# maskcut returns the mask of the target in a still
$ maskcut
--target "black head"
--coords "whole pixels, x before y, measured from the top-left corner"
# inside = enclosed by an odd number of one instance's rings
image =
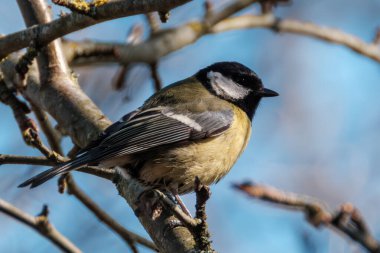
[[[256,109],[262,97],[269,97],[278,96],[278,93],[268,89],[264,88],[261,80],[256,73],[247,67],[237,62],[218,62],[200,70],[195,76],[211,93],[223,99],[231,102],[238,106],[245,111],[250,119],[252,119]]]

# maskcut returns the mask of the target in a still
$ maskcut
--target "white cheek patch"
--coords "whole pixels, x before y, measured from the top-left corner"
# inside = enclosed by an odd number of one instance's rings
[[[210,83],[217,95],[227,98],[231,98],[236,100],[245,98],[252,90],[244,87],[243,86],[224,76],[221,73],[217,72],[211,71],[207,73],[207,77],[210,81]]]

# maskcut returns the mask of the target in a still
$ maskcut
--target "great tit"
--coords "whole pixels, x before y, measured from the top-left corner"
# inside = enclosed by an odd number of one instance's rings
[[[163,190],[168,190],[176,194],[183,194],[193,191],[195,177],[199,178],[202,183],[208,185],[217,182],[228,173],[245,148],[249,140],[251,132],[251,123],[261,98],[277,96],[279,94],[263,87],[262,81],[254,71],[237,62],[218,62],[200,70],[195,75],[165,87],[153,95],[138,109],[126,115],[110,126],[100,135],[98,139],[82,150],[76,158],[43,172],[21,184],[20,187],[36,187],[57,175],[71,171],[87,165],[95,165],[111,167],[119,166],[130,176],[150,187]]]

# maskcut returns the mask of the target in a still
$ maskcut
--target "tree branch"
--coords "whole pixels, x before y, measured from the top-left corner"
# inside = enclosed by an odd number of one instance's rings
[[[88,41],[80,42],[66,41],[63,45],[65,49],[65,55],[71,65],[81,65],[96,62],[119,62],[123,63],[138,62],[153,63],[165,56],[195,42],[204,35],[225,32],[232,30],[243,29],[247,29],[264,28],[273,30],[277,32],[290,33],[308,36],[329,42],[342,45],[360,54],[376,61],[380,63],[380,49],[376,43],[367,43],[355,36],[336,29],[320,26],[310,23],[294,20],[277,18],[271,14],[257,16],[253,15],[247,15],[229,18],[223,20],[212,26],[207,25],[204,21],[194,21],[170,30],[166,30],[150,39],[137,45],[127,45],[115,43],[100,43]],[[214,14],[219,16],[220,14]]]
[[[318,227],[322,225],[336,229],[360,244],[370,252],[376,253],[380,253],[380,244],[370,233],[364,220],[357,209],[353,205],[348,203],[344,204],[335,212],[330,212],[326,206],[320,201],[310,197],[288,192],[281,191],[275,188],[251,183],[245,183],[241,184],[235,184],[233,187],[245,193],[250,197],[260,199],[272,203],[296,210],[299,210],[305,213],[306,218],[313,226]]]
[[[21,164],[36,165],[49,166],[53,166],[57,164],[57,163],[51,160],[50,160],[43,156],[39,157],[28,156],[8,155],[0,154],[0,165],[7,164]]]
[[[157,250],[156,246],[150,241],[126,229],[122,226],[105,212],[89,197],[79,188],[73,179],[73,177],[69,175],[65,179],[67,186],[67,193],[74,196],[88,208],[99,220],[105,224],[112,230],[115,232],[122,238],[126,241],[131,248],[133,252],[138,252],[134,244],[136,242],[149,248],[153,250]]]
[[[91,139],[95,139],[102,130],[110,124],[109,120],[104,116],[88,97],[84,94],[76,83],[70,72],[64,59],[59,40],[56,40],[40,50],[42,51],[37,58],[40,76],[40,79],[35,71],[30,69],[27,81],[27,86],[21,92],[38,107],[49,112],[57,121],[64,134],[70,134],[74,142],[80,146],[86,146]],[[33,1],[31,2],[19,0],[20,7],[23,11],[26,21],[30,26],[36,21],[47,22],[50,20],[49,11],[46,6],[41,5],[41,1]],[[14,66],[12,59],[3,63],[3,71],[11,81],[17,79],[17,75],[13,72]],[[29,3],[42,9],[42,12],[36,12],[36,18],[30,15],[35,12],[32,7],[28,6]],[[80,131],[84,131],[87,135],[81,135]]]
[[[157,11],[167,11],[190,1],[191,0],[146,0],[142,1],[122,0],[115,0],[98,7],[94,16],[90,17],[81,14],[75,13],[70,14],[53,21],[44,24],[36,25],[21,31],[1,37],[0,40],[0,60],[11,53],[26,47],[28,47],[31,41],[35,41],[37,45],[42,46],[47,44],[60,37],[73,32],[108,20],[134,15]]]
[[[196,177],[194,185],[196,196],[196,213],[195,218],[200,221],[198,225],[194,228],[195,236],[197,244],[199,250],[206,252],[215,252],[211,246],[210,234],[208,230],[207,218],[206,209],[206,201],[210,198],[211,194],[210,188],[207,186],[202,184],[198,177]]]
[[[267,28],[272,29],[277,32],[282,32],[298,34],[317,38],[329,42],[342,45],[347,47],[358,53],[374,60],[380,63],[380,48],[372,43],[367,43],[355,36],[341,31],[337,29],[319,26],[312,23],[298,21],[296,20],[275,18],[277,17],[270,14],[261,16],[247,15],[230,18],[221,22],[212,29],[212,32],[223,32],[231,30],[239,29],[262,28]]]
[[[194,252],[195,245],[195,241],[193,236],[189,229],[183,226],[179,226],[173,227],[172,224],[178,224],[179,221],[170,210],[164,208],[157,217],[153,217],[145,212],[138,212],[137,216],[154,242],[158,247],[160,252],[180,252],[189,253]],[[133,210],[138,210],[139,197],[141,196],[146,189],[142,187],[139,183],[132,179],[127,179],[123,174],[122,170],[118,170],[114,182],[120,194],[126,200]]]
[[[48,214],[47,206],[44,207],[40,215],[34,217],[25,213],[19,209],[13,206],[4,200],[0,199],[0,211],[12,217],[28,226],[32,228],[49,240],[53,243],[63,251],[73,253],[80,253],[81,251],[70,241],[55,229],[53,225],[49,221],[47,216]]]
[[[60,143],[61,137],[59,133],[54,129],[50,121],[49,120],[48,115],[42,110],[38,107],[32,104],[31,106],[32,110],[36,116],[40,126],[48,141],[49,145],[51,149],[59,154],[63,155],[63,152]]]

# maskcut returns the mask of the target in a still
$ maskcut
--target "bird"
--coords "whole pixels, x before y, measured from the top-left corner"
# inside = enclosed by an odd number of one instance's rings
[[[35,188],[57,175],[66,173],[88,165],[94,165],[120,168],[129,176],[136,179],[148,187],[171,192],[176,196],[194,191],[194,180],[197,176],[203,185],[209,185],[216,183],[228,173],[246,147],[251,135],[251,125],[257,108],[262,98],[278,96],[277,92],[264,87],[262,81],[254,71],[239,62],[217,62],[200,70],[192,76],[167,86],[157,92],[145,101],[141,107],[127,114],[104,130],[97,139],[80,151],[76,157],[69,161],[58,165],[33,177],[18,186]]]

